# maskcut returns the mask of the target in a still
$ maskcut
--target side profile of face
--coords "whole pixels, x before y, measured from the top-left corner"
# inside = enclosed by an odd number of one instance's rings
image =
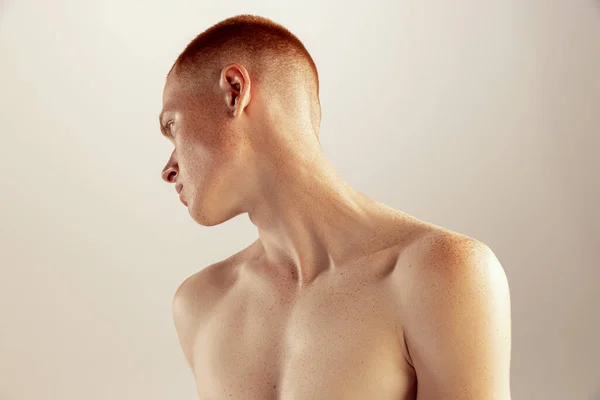
[[[194,220],[203,226],[213,226],[228,220],[243,212],[242,205],[246,184],[244,170],[248,165],[246,146],[244,146],[244,136],[250,124],[242,113],[250,98],[249,78],[246,71],[233,66],[224,68],[218,81],[191,84],[171,73],[167,79],[163,92],[163,109],[160,116],[161,130],[174,147],[170,157],[161,174],[166,182],[175,184],[175,189],[180,191],[180,198]]]

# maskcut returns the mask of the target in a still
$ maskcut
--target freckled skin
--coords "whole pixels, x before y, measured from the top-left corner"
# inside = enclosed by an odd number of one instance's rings
[[[187,312],[185,318],[197,320],[192,332],[182,335],[182,345],[194,374],[200,399],[222,398],[277,399],[416,399],[416,374],[407,360],[406,348],[399,333],[401,323],[395,293],[400,287],[402,272],[411,263],[401,256],[403,250],[427,232],[426,226],[405,223],[403,233],[397,237],[398,244],[323,271],[310,283],[299,288],[296,274],[274,273],[267,263],[260,240],[228,259],[212,265],[189,277],[180,287],[178,300],[202,305],[191,312]]]
[[[163,93],[164,125],[169,124],[168,138],[175,147],[162,173],[163,180],[182,188],[181,197],[191,217],[202,226],[215,226],[245,212],[258,230],[259,238],[247,248],[190,276],[179,287],[173,299],[174,321],[185,357],[194,374],[200,399],[289,400],[413,400],[417,398],[417,375],[403,334],[412,305],[403,294],[414,288],[424,257],[420,257],[431,237],[465,238],[458,234],[424,222],[366,196],[343,181],[324,154],[318,140],[319,133],[310,130],[320,122],[310,121],[310,103],[301,98],[290,107],[289,96],[280,97],[252,78],[243,64],[230,64],[222,68],[218,80],[193,85],[172,73],[168,78]]]

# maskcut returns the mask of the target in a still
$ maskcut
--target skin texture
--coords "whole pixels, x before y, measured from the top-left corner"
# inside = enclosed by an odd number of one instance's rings
[[[191,217],[202,226],[215,226],[245,212],[257,228],[259,238],[245,249],[188,277],[178,288],[173,299],[174,324],[186,359],[194,375],[200,399],[283,399],[287,400],[378,399],[447,399],[508,400],[511,339],[509,288],[504,270],[488,246],[472,238],[419,220],[359,193],[340,178],[320,147],[311,101],[275,93],[252,78],[242,63],[225,65],[216,79],[190,83],[173,73],[168,76],[163,93],[162,126],[174,149],[162,173],[163,180],[182,189],[180,196]]]

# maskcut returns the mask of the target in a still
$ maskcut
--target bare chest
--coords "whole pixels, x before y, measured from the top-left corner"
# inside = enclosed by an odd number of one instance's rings
[[[270,291],[269,286],[239,283],[216,304],[212,313],[200,326],[195,337],[193,354],[195,375],[200,399],[222,399],[226,398],[255,400],[381,399],[413,399],[414,378],[410,367],[405,360],[402,344],[398,334],[394,303],[385,280],[355,276],[318,282],[292,301]]]

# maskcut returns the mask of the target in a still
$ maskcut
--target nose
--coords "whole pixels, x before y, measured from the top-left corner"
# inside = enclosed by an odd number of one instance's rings
[[[172,183],[175,182],[178,174],[178,165],[175,158],[175,153],[174,150],[169,160],[161,172],[161,176],[164,181],[168,183]]]

